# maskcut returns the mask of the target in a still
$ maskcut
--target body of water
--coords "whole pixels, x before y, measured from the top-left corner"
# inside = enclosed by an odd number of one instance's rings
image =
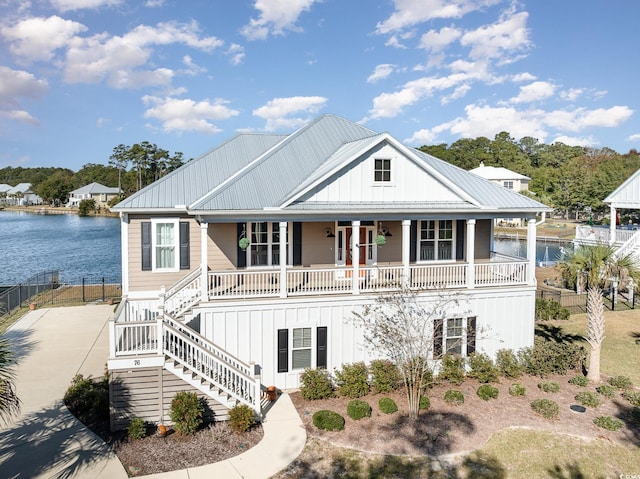
[[[562,251],[574,246],[569,243],[548,242],[544,240],[538,240],[536,247],[536,265],[543,261],[559,261],[562,257]],[[526,257],[526,240],[510,239],[494,239],[494,250],[499,253],[511,256],[522,257]]]
[[[110,217],[83,217],[73,214],[44,215],[22,212],[0,211],[0,285],[17,284],[40,272],[47,270],[58,270],[60,274],[60,281],[69,284],[80,284],[82,277],[96,281],[103,277],[109,282],[121,282],[121,252],[120,219]]]

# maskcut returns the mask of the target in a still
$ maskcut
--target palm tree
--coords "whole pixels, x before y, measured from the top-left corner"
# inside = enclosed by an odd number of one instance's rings
[[[566,259],[560,264],[564,277],[573,279],[577,285],[583,285],[587,290],[587,341],[590,346],[590,357],[587,377],[592,381],[600,382],[600,360],[601,346],[604,339],[605,319],[604,315],[603,296],[604,290],[611,285],[624,285],[629,278],[636,279],[640,273],[637,262],[632,254],[617,258],[614,248],[605,244],[599,244],[594,246],[581,246],[569,253]]]
[[[14,381],[13,368],[14,361],[9,342],[6,337],[0,334],[0,421],[5,422],[12,416],[18,413],[20,409],[20,401],[16,394]]]

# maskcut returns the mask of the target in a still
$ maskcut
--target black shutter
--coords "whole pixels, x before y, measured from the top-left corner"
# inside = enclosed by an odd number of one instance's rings
[[[442,357],[443,351],[443,322],[444,322],[442,318],[436,318],[434,321],[433,351],[433,359],[438,359]]]
[[[190,235],[189,237],[190,226],[188,222],[179,222],[179,233],[180,255],[180,269],[190,269]]]
[[[238,245],[237,250],[237,267],[242,268],[246,267],[246,251],[244,250]],[[246,236],[246,223],[237,223],[237,242],[243,235]]]
[[[151,262],[152,254],[151,247],[152,249],[151,238],[151,222],[142,222],[141,225],[141,269],[144,271],[152,270],[152,266]]]
[[[412,219],[410,227],[410,262],[416,262],[417,240],[417,221]]]
[[[475,352],[476,350],[476,317],[469,317],[467,320],[467,356]]]
[[[288,329],[278,329],[277,340],[278,341],[277,348],[278,353],[277,362],[277,371],[280,373],[284,372],[288,372]]]
[[[327,368],[327,327],[317,327],[317,347],[316,368]]]
[[[465,250],[464,252],[465,238],[465,220],[457,220],[456,239],[456,260],[464,260],[464,256]]]
[[[302,265],[302,261],[301,257],[302,253],[302,223],[298,222],[293,222],[293,265]]]

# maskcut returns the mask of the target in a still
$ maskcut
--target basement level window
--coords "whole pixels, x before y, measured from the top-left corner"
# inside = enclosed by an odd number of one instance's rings
[[[374,182],[391,182],[391,159],[375,159],[374,170]]]

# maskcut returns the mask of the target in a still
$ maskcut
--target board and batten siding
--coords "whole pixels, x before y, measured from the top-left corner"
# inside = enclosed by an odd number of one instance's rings
[[[218,402],[202,393],[172,373],[160,367],[154,367],[126,370],[110,370],[109,389],[112,431],[123,430],[127,428],[132,418],[139,417],[152,424],[171,424],[169,413],[172,400],[176,393],[183,391],[194,392],[206,401],[207,406],[203,418],[205,422],[228,419],[228,410]]]
[[[201,249],[200,226],[194,219],[181,217],[179,221],[189,222],[190,258],[190,269],[185,269],[174,272],[142,271],[142,252],[141,248],[142,222],[151,221],[149,216],[143,217],[130,215],[128,229],[128,253],[127,251],[129,279],[128,291],[132,293],[146,291],[159,291],[162,287],[169,288],[200,265]]]
[[[350,165],[348,171],[338,173],[307,196],[304,202],[408,202],[415,201],[460,202],[460,197],[414,162],[389,144],[385,145]],[[391,159],[391,182],[374,182],[374,165],[375,159]]]
[[[282,301],[256,301],[219,304],[214,308],[196,308],[196,313],[201,313],[200,334],[244,362],[254,362],[260,367],[262,384],[273,384],[282,389],[299,388],[299,375],[303,370],[291,370],[291,361],[287,373],[277,373],[277,336],[280,329],[289,329],[289,355],[293,328],[312,328],[312,367],[316,366],[316,343],[317,327],[327,327],[327,369],[331,371],[347,363],[377,359],[380,353],[372,351],[365,345],[362,331],[352,321],[354,311],[361,311],[364,306],[375,301],[370,297],[341,296],[328,298],[292,298]],[[535,288],[499,288],[458,296],[468,307],[460,309],[459,315],[477,316],[477,349],[492,356],[500,349],[507,348],[515,350],[533,345]],[[432,302],[439,292],[420,295],[420,301]],[[451,311],[452,317],[458,314]]]

